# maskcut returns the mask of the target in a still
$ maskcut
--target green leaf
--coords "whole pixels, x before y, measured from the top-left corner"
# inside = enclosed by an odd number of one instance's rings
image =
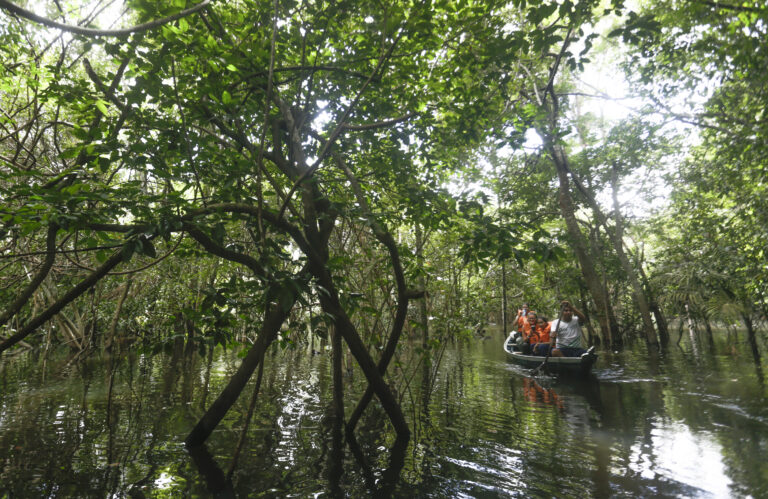
[[[95,101],[95,104],[98,109],[102,114],[106,116],[108,113],[106,102],[100,99],[99,99]]]
[[[106,250],[98,250],[95,255],[96,259],[99,263],[104,263],[107,259],[108,258]]]
[[[151,241],[145,239],[142,246],[143,248],[143,253],[148,256],[152,258],[156,258],[157,256],[156,250],[154,246]]]
[[[226,105],[230,104],[232,100],[231,94],[228,91],[224,90],[222,94],[222,102]]]
[[[121,250],[122,260],[124,262],[129,262],[132,257],[135,251],[136,247],[136,242],[132,240],[126,242],[123,246]]]

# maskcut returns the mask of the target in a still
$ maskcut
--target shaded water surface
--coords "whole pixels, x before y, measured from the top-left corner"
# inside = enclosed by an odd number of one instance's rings
[[[232,467],[234,451],[243,430],[253,385],[247,389],[202,450],[189,454],[182,441],[240,363],[236,352],[218,350],[207,358],[178,349],[174,354],[129,356],[118,359],[96,358],[69,364],[65,356],[30,354],[0,360],[0,497],[208,497],[408,496],[435,497],[768,497],[768,395],[761,366],[738,338],[717,338],[713,346],[674,348],[663,356],[648,356],[643,345],[618,354],[602,352],[592,379],[576,381],[547,376],[531,377],[530,372],[505,360],[500,332],[468,345],[449,347],[435,376],[402,356],[403,380],[393,382],[414,434],[406,447],[394,446],[394,436],[380,407],[372,404],[358,427],[358,446],[334,447],[330,423],[331,385],[329,354],[311,355],[308,349],[272,352],[265,370],[262,390],[237,463]],[[352,369],[344,378],[348,415],[365,386],[361,372]]]

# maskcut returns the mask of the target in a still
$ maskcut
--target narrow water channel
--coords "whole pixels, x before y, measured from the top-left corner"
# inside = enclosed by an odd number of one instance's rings
[[[391,495],[401,497],[768,497],[768,396],[763,371],[742,336],[718,336],[713,345],[684,343],[661,356],[649,356],[642,344],[618,354],[602,352],[592,378],[575,381],[546,375],[536,377],[505,359],[500,331],[484,339],[447,348],[435,376],[402,358],[404,380],[394,385],[414,434],[405,449],[394,446],[394,436],[377,406],[369,408],[358,429],[358,453],[345,446],[341,458],[333,450],[329,420],[331,397],[328,353],[312,354],[309,348],[273,352],[265,370],[262,391],[239,459],[229,474],[233,455],[243,429],[252,388],[247,390],[210,439],[205,451],[191,455],[181,442],[207,406],[211,403],[240,362],[236,351],[218,351],[205,358],[195,352],[129,356],[116,361],[94,357],[84,362],[68,362],[65,352],[51,356],[29,353],[0,359],[0,497],[226,497],[299,497]],[[361,372],[353,370],[345,375],[347,411],[351,411],[365,385]]]

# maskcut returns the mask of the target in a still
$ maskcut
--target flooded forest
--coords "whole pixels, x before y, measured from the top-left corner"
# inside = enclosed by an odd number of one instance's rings
[[[29,2],[0,0],[0,497],[765,497],[768,493],[768,392],[765,377],[768,336],[768,44],[768,10],[762,2],[509,0],[349,1],[90,0]]]

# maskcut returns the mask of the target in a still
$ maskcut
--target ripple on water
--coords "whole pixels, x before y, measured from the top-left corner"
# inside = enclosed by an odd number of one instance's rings
[[[446,480],[446,484],[456,493],[494,492],[507,494],[522,487],[523,483],[523,461],[519,451],[507,448],[503,448],[493,452],[487,452],[487,450],[475,449],[475,451],[480,451],[478,455],[483,461],[483,465],[475,460],[462,459],[444,455],[439,458],[442,476],[456,478]],[[497,466],[491,466],[492,462]],[[476,497],[475,494],[468,497]]]

